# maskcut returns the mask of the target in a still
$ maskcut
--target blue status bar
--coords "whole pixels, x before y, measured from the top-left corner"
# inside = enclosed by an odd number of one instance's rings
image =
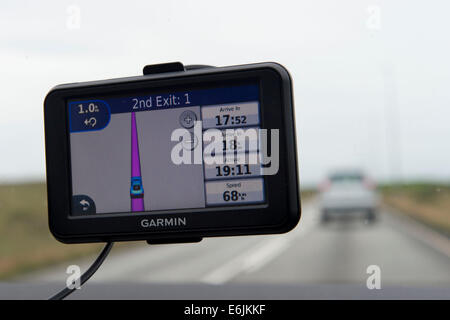
[[[100,130],[106,127],[110,120],[111,114],[159,110],[192,106],[200,106],[240,102],[259,101],[259,89],[257,85],[244,85],[240,86],[236,86],[197,90],[185,91],[179,91],[168,93],[129,96],[116,98],[73,100],[68,103],[69,111],[69,124],[70,132],[91,131]]]

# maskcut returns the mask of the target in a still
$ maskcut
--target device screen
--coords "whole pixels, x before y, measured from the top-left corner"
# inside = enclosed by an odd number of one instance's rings
[[[260,112],[259,87],[256,83],[246,85],[213,87],[206,89],[168,91],[104,96],[68,100],[68,121],[70,133],[72,192],[72,215],[81,215],[136,212],[184,209],[199,209],[208,207],[245,205],[265,202],[263,170],[259,160],[261,116]]]

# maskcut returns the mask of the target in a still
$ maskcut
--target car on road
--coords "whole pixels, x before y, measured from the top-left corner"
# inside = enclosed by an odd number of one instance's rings
[[[376,220],[378,201],[375,184],[362,170],[341,170],[331,173],[327,178],[320,186],[319,201],[321,212],[321,221],[326,222],[333,218],[340,218],[348,216],[350,214],[354,215],[355,213],[359,216],[366,218],[370,223]]]
[[[142,182],[142,178],[140,177],[132,177],[131,180],[130,195],[132,199],[141,198],[143,198],[144,194],[144,192]]]

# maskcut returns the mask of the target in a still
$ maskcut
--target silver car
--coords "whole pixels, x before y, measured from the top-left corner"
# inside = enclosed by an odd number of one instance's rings
[[[345,171],[337,171],[329,175],[327,179],[321,184],[319,197],[321,213],[321,218],[322,222],[326,222],[334,217],[338,218],[350,213],[356,213],[364,217],[370,222],[376,221],[376,214],[378,203],[378,196],[376,192],[375,184],[362,171],[354,170],[347,170]]]

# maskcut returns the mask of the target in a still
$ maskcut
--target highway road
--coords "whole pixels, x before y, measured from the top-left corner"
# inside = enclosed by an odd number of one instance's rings
[[[292,232],[283,235],[204,239],[201,243],[195,244],[162,245],[152,246],[144,245],[133,248],[114,251],[90,281],[88,285],[122,283],[139,286],[146,284],[163,285],[179,285],[196,284],[193,290],[201,290],[203,283],[205,287],[235,285],[241,288],[262,284],[275,285],[314,287],[323,285],[350,286],[368,291],[366,284],[368,277],[367,268],[372,265],[377,265],[380,269],[381,290],[391,287],[404,288],[442,288],[447,296],[450,288],[450,240],[426,227],[411,220],[385,211],[381,212],[378,220],[374,225],[358,219],[347,219],[331,222],[325,225],[320,224],[317,202],[313,200],[304,205],[301,222]],[[74,261],[36,273],[23,279],[27,283],[58,282],[63,285],[67,276],[65,272],[68,264],[78,264],[84,271],[93,260],[93,258],[80,261]],[[77,294],[82,298],[84,290],[78,290]]]

